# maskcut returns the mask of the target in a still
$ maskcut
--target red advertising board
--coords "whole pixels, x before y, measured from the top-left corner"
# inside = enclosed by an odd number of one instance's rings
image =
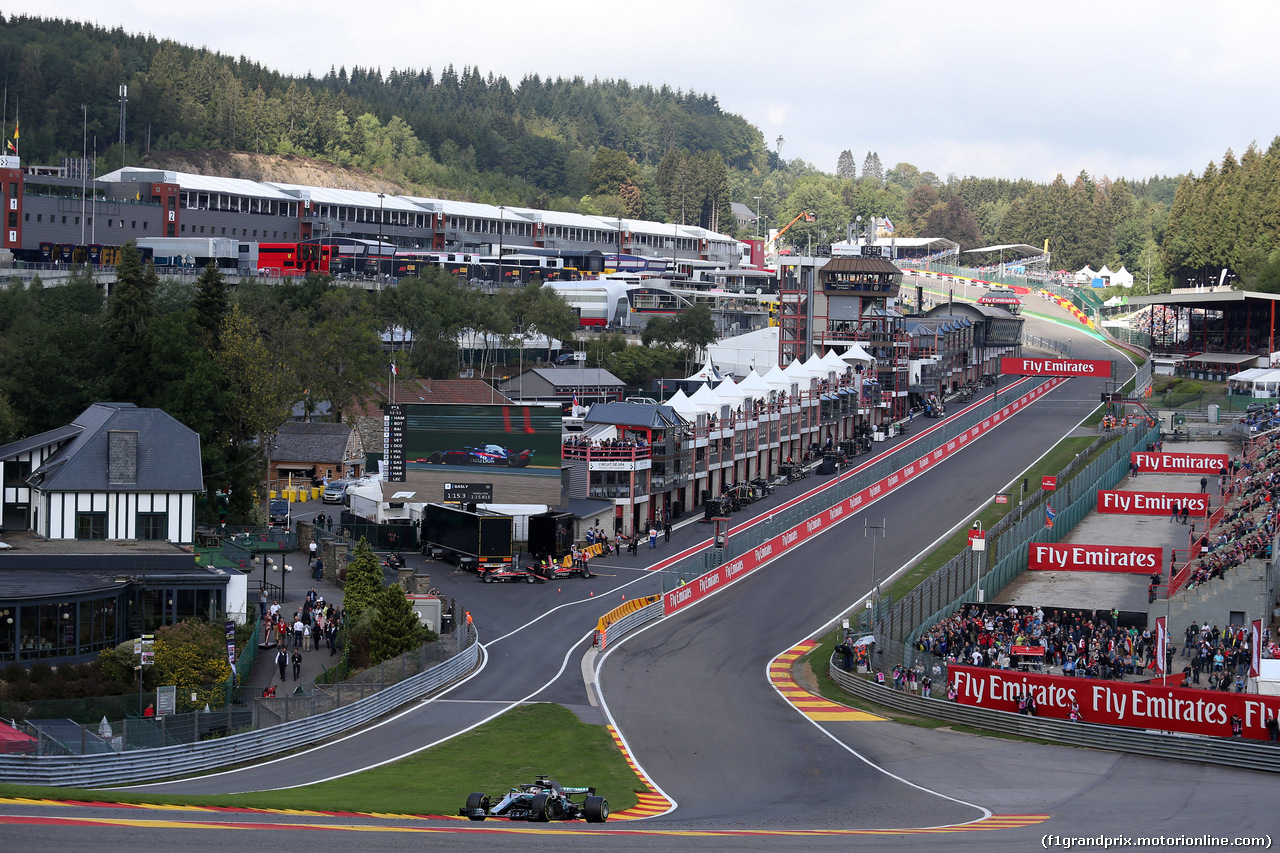
[[[1065,358],[1048,358],[1044,357],[1026,358],[1006,358],[1001,359],[1001,374],[1074,377],[1079,376],[1100,378],[1112,376],[1112,362],[1104,360],[1088,360]]]
[[[1199,493],[1118,491],[1119,490],[1098,490],[1097,512],[1102,513],[1146,515],[1169,515],[1175,502],[1179,507],[1186,507],[1190,516],[1207,516],[1209,509],[1209,495]]]
[[[1085,545],[1038,543],[1033,542],[1029,545],[1027,570],[1089,571],[1148,574],[1161,570],[1163,563],[1163,549],[1159,547],[1102,545]]]
[[[670,615],[751,572],[768,561],[793,548],[858,510],[922,474],[931,467],[959,450],[1059,384],[1052,381],[1040,385],[954,438],[899,470],[870,485],[838,504],[798,524],[739,557],[688,582],[664,595],[664,613]]]
[[[1135,464],[1139,473],[1180,473],[1210,475],[1216,475],[1229,464],[1229,456],[1225,454],[1209,454],[1164,452],[1160,453],[1142,452],[1132,452],[1131,463]]]
[[[1041,488],[1046,491],[1056,491],[1056,475],[1042,475],[1042,484]]]
[[[1266,718],[1280,714],[1280,696],[1231,693],[1162,685],[1158,681],[1128,682],[1045,675],[957,665],[949,665],[948,682],[956,689],[956,703],[1016,713],[1018,696],[1029,693],[1035,696],[1038,716],[1055,719],[1068,719],[1072,702],[1077,703],[1082,721],[1089,723],[1224,737],[1231,736],[1231,716],[1237,715],[1242,721],[1244,738],[1267,740]]]

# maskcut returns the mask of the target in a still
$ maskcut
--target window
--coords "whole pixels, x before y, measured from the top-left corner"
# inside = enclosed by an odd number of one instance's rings
[[[42,222],[42,214],[37,214],[37,223]]]
[[[131,223],[130,228],[134,230],[138,229],[137,228],[137,225],[136,220],[132,220]]]
[[[167,513],[149,513],[139,512],[137,518],[137,525],[136,538],[140,540],[163,541],[167,539],[168,528],[167,519]]]
[[[106,540],[106,512],[77,512],[76,517],[76,539],[83,540]]]
[[[32,465],[31,461],[10,461],[4,465],[4,479],[3,486],[7,488],[27,488],[26,481],[31,475]]]

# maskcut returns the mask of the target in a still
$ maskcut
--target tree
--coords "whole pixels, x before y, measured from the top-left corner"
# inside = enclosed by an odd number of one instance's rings
[[[365,537],[361,538],[347,564],[344,586],[343,606],[350,620],[358,620],[367,609],[376,605],[382,592],[382,573],[378,559]]]
[[[210,262],[196,282],[196,294],[191,306],[196,312],[197,321],[206,347],[213,349],[218,349],[218,336],[229,306],[227,281],[214,263]]]
[[[597,151],[591,162],[587,177],[588,183],[588,192],[592,195],[621,195],[621,187],[625,184],[631,184],[638,187],[642,182],[639,166],[624,152],[601,146]]]
[[[149,366],[141,357],[142,345],[148,326],[156,316],[155,299],[159,283],[154,266],[149,261],[144,267],[132,239],[123,247],[117,273],[108,304],[107,326],[117,350],[117,369],[118,385],[125,399],[139,397],[146,389]]]
[[[884,181],[884,170],[877,152],[868,151],[863,163],[862,170],[864,180]]]
[[[857,170],[856,161],[850,149],[845,149],[839,154],[836,169],[836,177],[847,180],[855,180],[857,176]]]
[[[383,589],[377,599],[376,612],[373,617],[370,635],[370,662],[375,665],[417,648],[424,643],[435,640],[436,636],[421,622],[400,586],[393,584]]]

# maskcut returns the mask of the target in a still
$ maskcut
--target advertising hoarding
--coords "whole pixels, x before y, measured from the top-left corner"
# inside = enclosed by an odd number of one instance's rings
[[[1175,503],[1180,507],[1185,507],[1190,516],[1208,516],[1210,503],[1208,494],[1198,493],[1121,491],[1112,490],[1098,490],[1097,511],[1101,513],[1143,515],[1169,515]]]
[[[1178,453],[1174,452],[1132,452],[1130,462],[1137,466],[1138,473],[1177,473],[1211,475],[1216,475],[1229,464],[1229,454]]]
[[[1162,686],[1159,681],[1127,682],[1018,672],[951,664],[948,668],[949,684],[956,689],[956,703],[1016,713],[1018,696],[1029,694],[1035,696],[1038,717],[1068,719],[1073,701],[1083,722],[1143,729],[1225,737],[1231,737],[1231,716],[1238,716],[1242,722],[1244,739],[1267,740],[1266,719],[1280,713],[1280,697]]]
[[[1032,542],[1029,548],[1027,570],[1086,571],[1147,574],[1161,570],[1163,565],[1163,549],[1159,547],[1102,545],[1084,545],[1040,543]]]
[[[1075,377],[1080,376],[1099,378],[1112,377],[1112,362],[1103,360],[1084,360],[1080,359],[1039,357],[1033,358],[1007,358],[1001,358],[1001,373],[1006,375],[1049,376]]]

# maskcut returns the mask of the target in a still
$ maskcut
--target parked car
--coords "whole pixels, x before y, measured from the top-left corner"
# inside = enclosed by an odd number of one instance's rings
[[[576,355],[573,351],[562,353],[555,357],[554,362],[557,365],[564,366],[574,364],[576,360]]]
[[[338,504],[344,502],[345,492],[349,485],[353,484],[355,480],[336,480],[330,482],[324,489],[322,496],[322,502],[327,503]]]

